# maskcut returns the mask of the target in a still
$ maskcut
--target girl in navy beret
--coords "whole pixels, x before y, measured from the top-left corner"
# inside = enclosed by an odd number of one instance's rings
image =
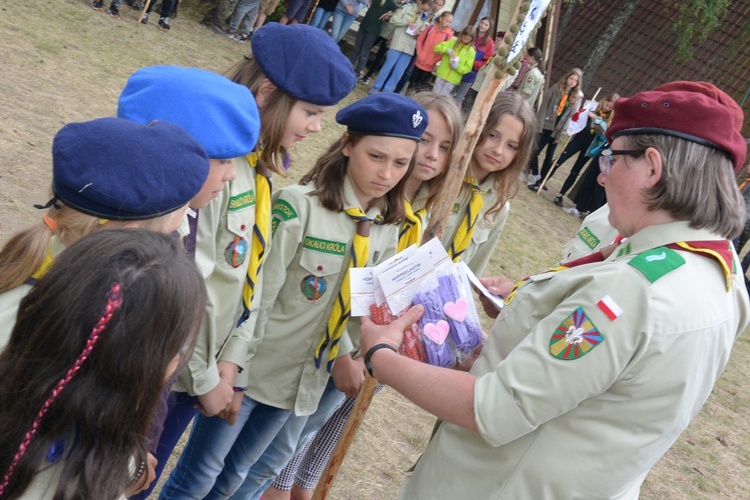
[[[347,132],[334,142],[298,184],[281,189],[273,195],[272,249],[264,263],[264,283],[253,341],[255,351],[246,368],[247,386],[237,421],[232,427],[223,419],[198,416],[185,449],[162,494],[164,498],[226,498],[254,498],[268,478],[267,473],[244,476],[270,443],[284,451],[272,458],[278,472],[286,463],[309,416],[319,410],[326,415],[346,395],[355,395],[364,379],[363,366],[349,355],[354,347],[347,331],[358,327],[349,323],[351,268],[375,265],[396,253],[399,228],[404,218],[405,184],[414,164],[415,151],[429,121],[425,110],[412,99],[398,94],[377,94],[353,103],[337,112],[336,122],[347,126]]]
[[[320,132],[323,114],[347,95],[354,87],[356,80],[351,65],[332,39],[324,31],[305,25],[283,25],[271,23],[257,30],[252,39],[252,52],[229,71],[229,79],[248,88],[258,107],[261,125],[258,142],[252,152],[234,157],[235,177],[209,205],[200,211],[197,223],[196,260],[205,277],[209,292],[209,304],[196,351],[174,388],[174,394],[180,393],[180,401],[171,407],[184,409],[179,416],[166,420],[165,433],[178,438],[196,413],[193,406],[196,402],[204,418],[222,428],[231,424],[238,418],[248,374],[247,363],[255,348],[254,327],[261,318],[260,305],[264,288],[265,260],[275,252],[270,247],[272,224],[271,176],[275,173],[283,175],[288,167],[288,151],[311,134]],[[208,492],[219,470],[207,472],[207,477],[192,474],[188,477],[178,471],[191,467],[188,456],[183,458],[166,483],[162,495],[166,497],[171,494],[200,498]],[[177,440],[162,436],[159,455],[169,455]],[[195,106],[190,101],[183,106]]]
[[[406,217],[400,228],[398,250],[402,250],[408,246],[420,242],[436,198],[443,188],[452,154],[461,136],[463,129],[463,118],[452,96],[430,92],[420,92],[410,96],[427,111],[429,122],[418,146],[414,168],[406,181],[405,190],[406,206]],[[352,393],[318,430],[327,415],[321,408],[307,422],[298,441],[301,446],[312,433],[317,432],[314,437],[286,466],[262,496],[268,500],[280,498],[289,499],[290,489],[293,498],[311,498],[313,490],[328,461],[331,453],[354,405],[356,396]],[[277,459],[286,456],[275,445],[279,444],[276,439],[264,453],[260,460],[249,470],[248,479],[267,470],[278,471],[283,464],[272,463]],[[358,356],[353,360],[361,366],[362,358]]]
[[[474,150],[460,191],[443,233],[442,243],[454,261],[463,260],[477,276],[481,276],[499,239],[510,210],[509,200],[517,193],[519,175],[528,164],[536,131],[534,114],[531,108],[521,97],[511,94],[499,94],[494,102]]]
[[[4,498],[73,498],[120,499],[143,488],[154,477],[146,463],[150,461],[145,436],[150,417],[159,403],[162,386],[184,362],[193,345],[205,302],[206,292],[200,274],[178,241],[164,234],[138,229],[114,229],[90,234],[67,248],[21,303],[16,324],[6,348],[0,354],[0,496]]]

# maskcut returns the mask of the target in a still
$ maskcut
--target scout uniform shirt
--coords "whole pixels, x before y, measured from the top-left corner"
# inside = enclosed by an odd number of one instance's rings
[[[260,342],[254,355],[248,364],[248,397],[276,408],[293,409],[297,416],[309,415],[315,412],[329,378],[326,366],[330,345],[323,353],[320,369],[315,366],[314,352],[321,339],[342,279],[348,268],[350,246],[356,232],[356,223],[344,212],[339,213],[323,208],[318,197],[307,195],[316,188],[312,183],[306,185],[293,185],[275,192],[272,216],[272,250],[264,264],[265,284],[255,336]],[[379,225],[372,223],[370,228],[368,265],[373,265],[395,254],[399,224]],[[344,183],[345,208],[360,206],[347,177]],[[339,356],[349,355],[353,346],[345,331],[339,342]],[[365,214],[372,219],[380,214],[380,208],[370,208]]]
[[[178,392],[187,392],[192,395],[204,395],[219,384],[217,361],[230,361],[244,369],[251,345],[252,333],[256,319],[262,290],[262,281],[259,277],[249,319],[239,328],[235,328],[243,310],[242,297],[252,246],[252,237],[255,220],[255,181],[256,169],[251,167],[245,157],[235,158],[236,178],[226,184],[221,193],[198,213],[195,261],[206,283],[207,295],[206,312],[194,351],[172,389]],[[244,371],[237,375],[235,385],[244,386]]]
[[[709,231],[692,229],[684,221],[647,227],[623,242],[607,260],[531,277],[507,303],[492,328],[485,346],[471,371],[476,376],[474,412],[479,433],[444,422],[401,491],[404,499],[460,498],[503,499],[559,498],[599,498],[636,499],[645,476],[699,411],[727,363],[732,345],[747,325],[750,309],[742,275],[733,270],[730,290],[719,262],[693,252],[672,250],[664,245],[679,241],[715,240],[730,244]],[[732,250],[734,269],[741,269]]]
[[[465,262],[476,276],[481,276],[488,263],[505,225],[510,209],[508,202],[488,219],[484,216],[492,207],[498,199],[497,193],[494,187],[494,175],[490,174],[480,186],[480,190],[486,193],[483,196],[484,202],[476,223],[470,244],[461,256],[461,260]],[[471,192],[467,184],[463,183],[456,202],[455,202],[445,227],[441,241],[445,248],[449,249],[459,225],[463,220],[471,198]]]
[[[15,324],[20,303],[25,296],[32,290],[33,284],[27,282],[0,294],[0,350],[4,349],[8,342]],[[66,247],[57,236],[52,235],[50,242],[50,253],[53,259],[57,257]]]

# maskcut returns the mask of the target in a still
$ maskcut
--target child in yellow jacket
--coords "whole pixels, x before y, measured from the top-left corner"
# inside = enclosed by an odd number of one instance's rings
[[[459,33],[458,37],[441,43],[435,46],[435,53],[444,55],[437,69],[437,77],[433,89],[434,92],[444,94],[450,94],[460,82],[463,76],[471,71],[475,57],[475,51],[473,44],[476,34],[474,26],[467,26]]]

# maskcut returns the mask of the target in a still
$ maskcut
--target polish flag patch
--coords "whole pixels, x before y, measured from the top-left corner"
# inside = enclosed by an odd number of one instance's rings
[[[606,295],[596,303],[597,307],[612,321],[613,321],[623,314],[623,311],[612,298],[608,295]]]

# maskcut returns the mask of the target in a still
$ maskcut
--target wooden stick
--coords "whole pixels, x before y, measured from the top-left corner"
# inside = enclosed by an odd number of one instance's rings
[[[495,98],[506,79],[507,73],[498,79],[496,75],[498,67],[491,61],[492,67],[488,68],[488,73],[477,97],[447,172],[444,188],[435,204],[429,223],[424,233],[422,241],[426,242],[435,237],[440,238],[454,202],[458,195],[475,146]],[[313,495],[313,500],[324,500],[330,491],[334,478],[341,465],[371,402],[378,382],[368,375],[359,393],[352,411]],[[517,20],[521,2],[519,1],[511,20],[511,25]],[[510,49],[502,40],[498,45]]]
[[[564,141],[564,146],[562,150],[554,159],[551,167],[542,181],[539,186],[539,188],[536,193],[537,196],[539,196],[548,180],[551,176],[557,166],[558,168],[557,162],[564,152],[572,136],[567,136],[566,134],[567,140]],[[601,90],[601,87],[599,87],[590,101],[595,101],[597,97]]]
[[[137,21],[136,28],[140,25],[145,14],[151,2],[151,0],[145,0],[143,9]]]

